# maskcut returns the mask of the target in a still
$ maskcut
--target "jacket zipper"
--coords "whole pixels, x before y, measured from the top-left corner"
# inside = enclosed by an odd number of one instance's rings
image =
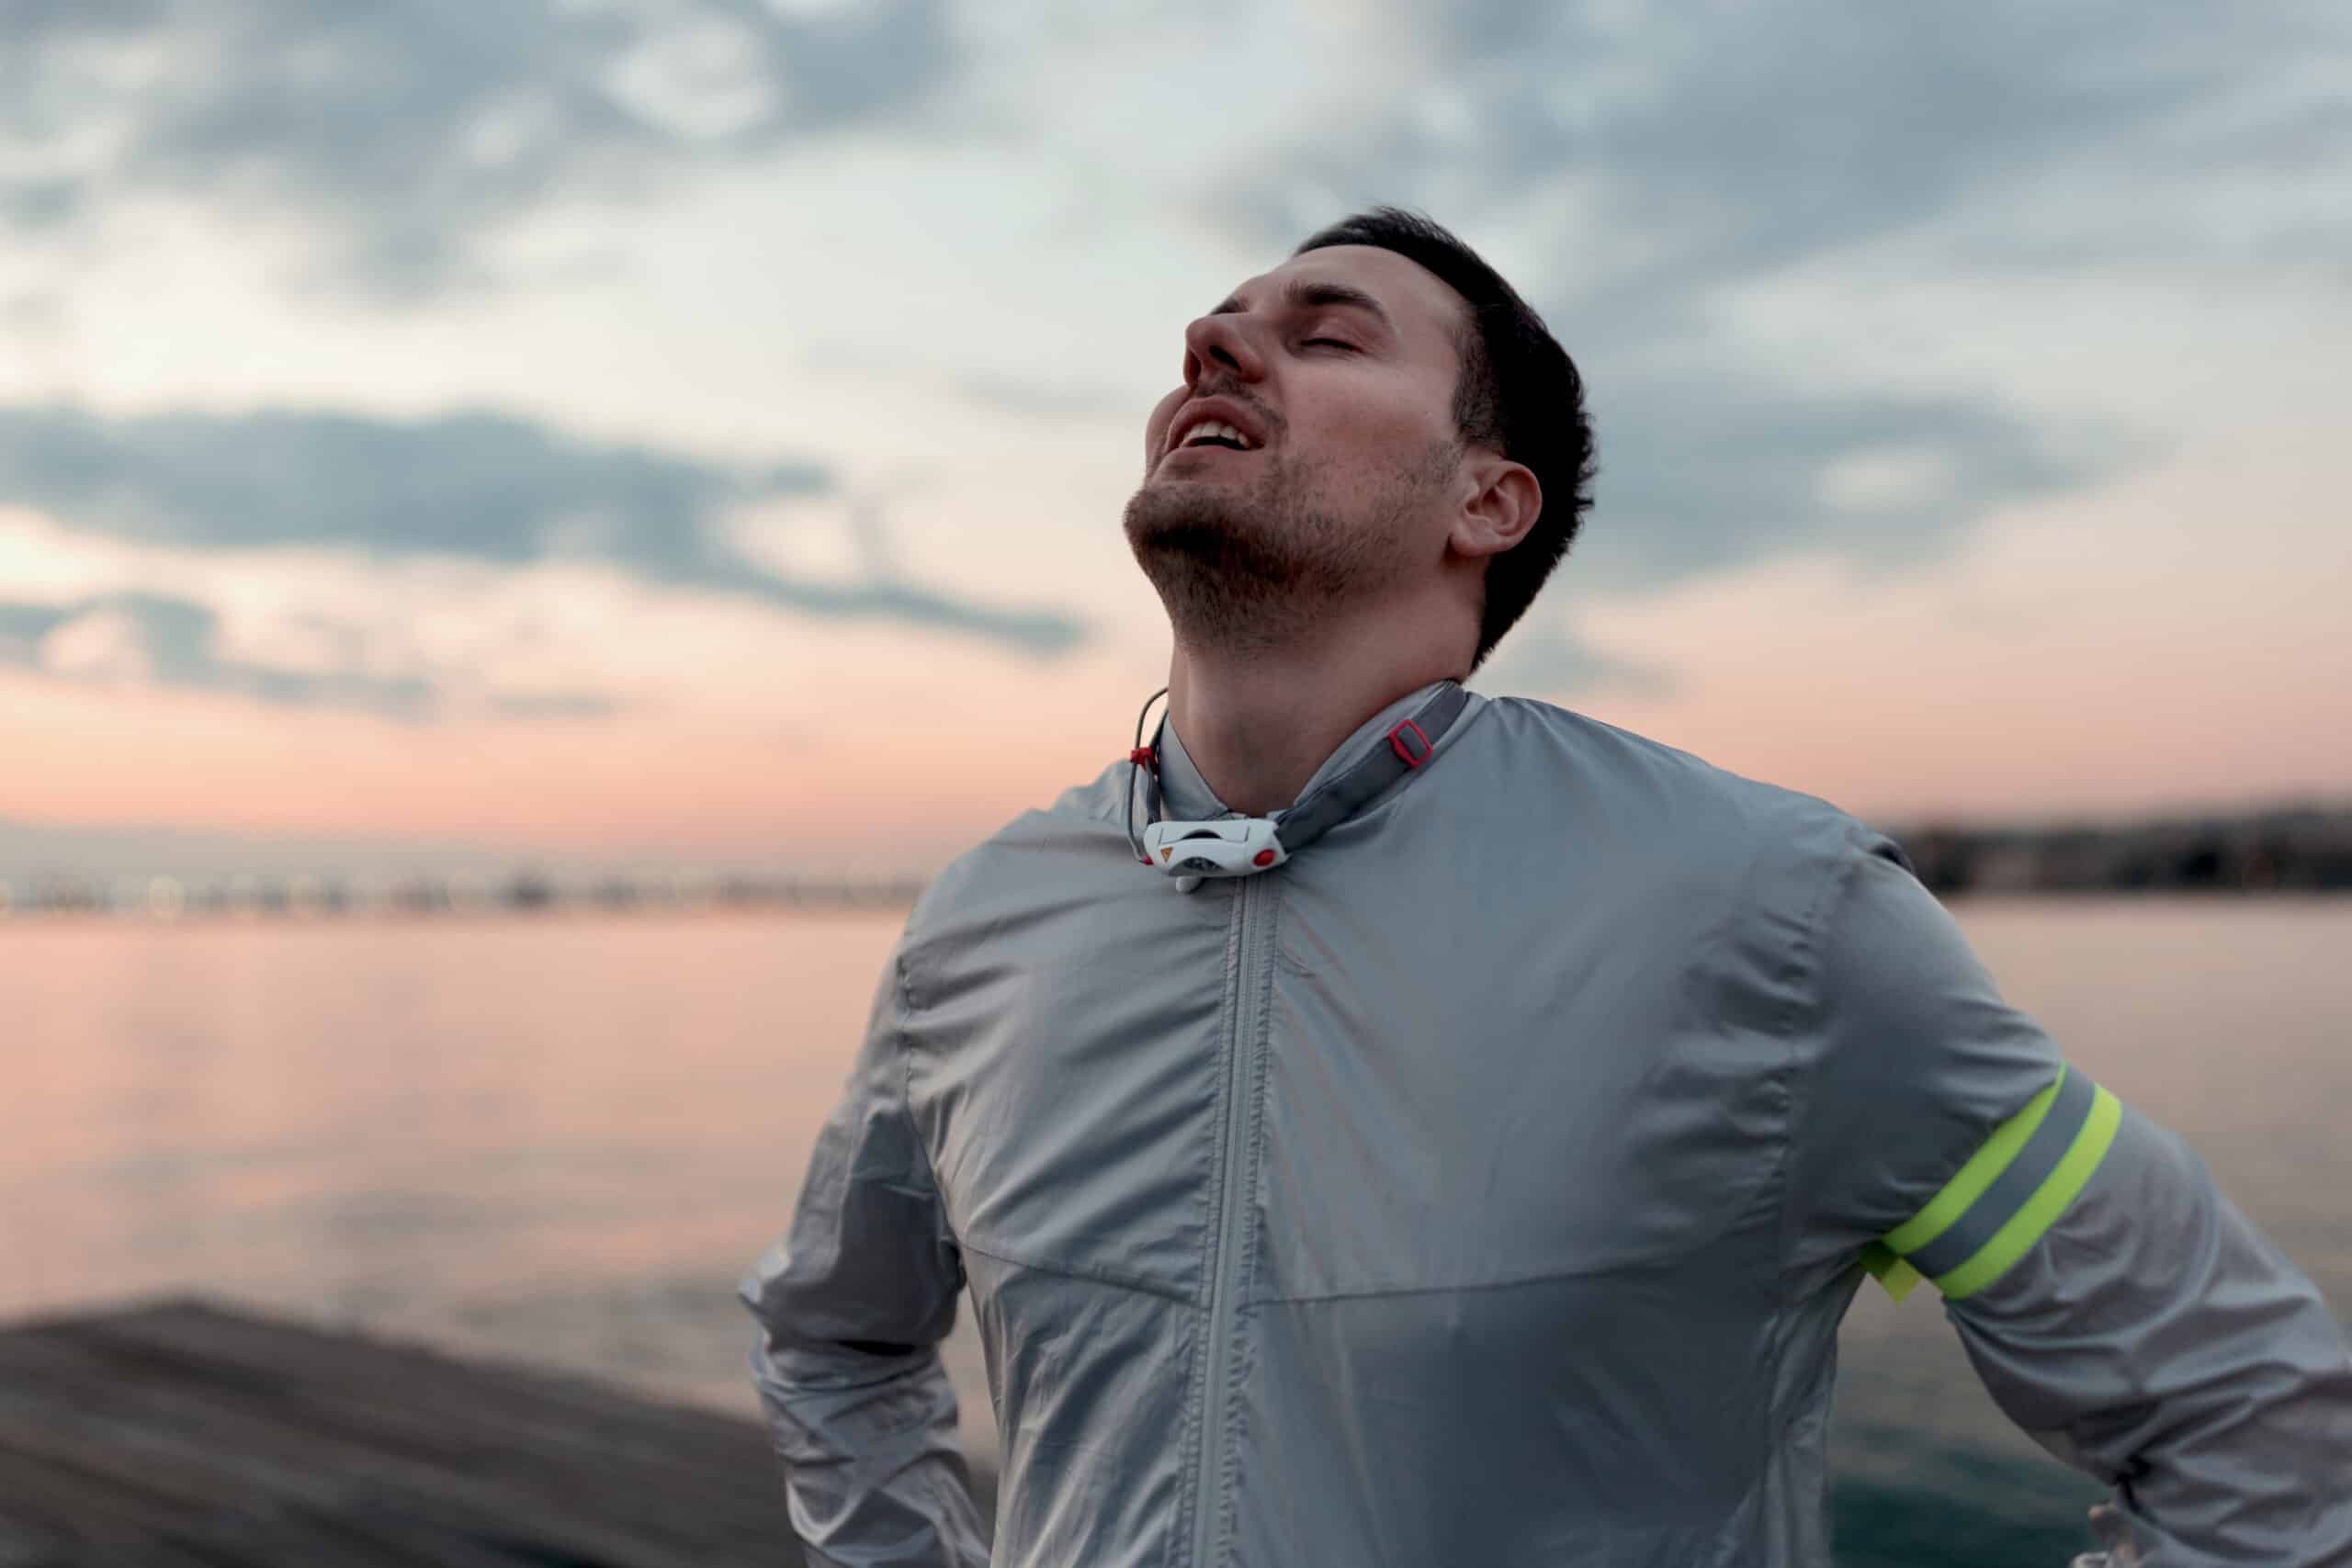
[[[1233,1326],[1239,1251],[1237,1219],[1246,1207],[1246,1185],[1241,1179],[1242,1133],[1248,1119],[1251,1032],[1247,1023],[1257,984],[1249,914],[1257,893],[1257,878],[1243,878],[1238,890],[1236,906],[1237,987],[1229,1043],[1219,1199],[1207,1348],[1207,1374],[1195,1494],[1194,1568],[1209,1568],[1222,1553],[1224,1521],[1217,1483],[1224,1456],[1227,1396],[1227,1362]]]

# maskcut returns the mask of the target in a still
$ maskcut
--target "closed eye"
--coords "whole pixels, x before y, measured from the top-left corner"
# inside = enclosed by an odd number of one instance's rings
[[[1352,352],[1357,351],[1357,345],[1344,340],[1334,339],[1326,337],[1305,339],[1302,346],[1328,345]]]

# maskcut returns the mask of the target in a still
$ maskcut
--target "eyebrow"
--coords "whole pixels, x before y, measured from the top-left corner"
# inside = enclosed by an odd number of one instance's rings
[[[1284,287],[1282,297],[1285,306],[1300,310],[1336,307],[1361,310],[1374,319],[1380,326],[1393,333],[1396,327],[1377,299],[1360,288],[1336,282],[1293,279]],[[1229,297],[1212,310],[1211,314],[1244,312],[1249,307],[1236,295]]]

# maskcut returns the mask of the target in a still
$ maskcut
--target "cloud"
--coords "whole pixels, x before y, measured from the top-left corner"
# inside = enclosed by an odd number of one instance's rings
[[[69,607],[51,604],[0,602],[0,661],[17,664],[33,664],[40,639],[71,614]]]
[[[2056,430],[1967,396],[1809,389],[1795,382],[1776,386],[1759,376],[1692,381],[1668,372],[1630,368],[1590,391],[1602,463],[1596,510],[1571,558],[1580,589],[1641,590],[1828,545],[1881,569],[1917,564],[1956,547],[1969,526],[2004,504],[2093,481],[2141,447],[2117,433],[2084,423]]]
[[[2034,183],[2082,175],[2101,185],[2243,176],[2287,158],[2343,160],[2352,138],[2340,91],[2307,63],[2352,39],[2341,8],[2312,0],[2215,19],[2203,6],[2109,0],[2055,7],[2003,0],[1967,14],[1815,3],[1763,8],[1714,5],[1662,14],[1610,7],[1530,7],[1491,0],[1445,7],[1432,46],[1441,62],[1431,90],[1394,108],[1346,149],[1305,148],[1282,179],[1258,183],[1255,211],[1277,239],[1327,215],[1301,209],[1322,193],[1394,182],[1476,208],[1555,206],[1572,182],[1592,189],[1611,223],[1637,227],[1654,243],[1619,276],[1583,259],[1612,243],[1561,221],[1553,230],[1584,288],[1685,296],[1730,272],[1765,268],[1923,220],[1989,191],[2006,207],[2030,200]],[[2177,237],[2199,240],[2186,214]]]
[[[566,195],[624,196],[703,168],[876,118],[917,111],[956,62],[942,0],[816,7],[728,0],[504,0],[493,6],[439,0],[385,6],[364,0],[205,0],[177,6],[127,0],[76,0],[10,8],[0,62],[0,131],[31,147],[62,147],[53,168],[0,178],[0,223],[44,228],[120,197],[164,191],[270,214],[293,212],[325,227],[337,279],[390,300],[413,300],[488,275],[484,244],[505,222]]]
[[[1341,211],[1384,200],[1420,206],[1472,239],[1529,295],[1587,373],[1600,446],[1596,511],[1565,572],[1582,589],[1637,590],[1827,545],[1880,568],[1937,558],[1997,507],[2103,481],[2166,444],[2163,433],[2124,430],[2092,409],[2060,423],[1989,390],[1927,378],[1860,385],[1799,359],[1746,350],[1722,307],[1737,290],[1799,269],[1830,274],[1864,247],[1932,231],[1929,270],[1983,266],[1993,254],[2044,275],[2183,257],[2282,266],[2352,244],[2352,223],[2315,238],[2307,202],[2248,203],[2281,165],[2352,167],[2352,118],[2308,60],[2348,31],[2340,8],[2310,4],[2215,18],[2206,7],[2109,1],[2054,9],[2007,1],[1966,16],[1894,7],[1708,6],[1672,13],[1613,7],[1532,7],[1485,0],[1432,14],[1427,81],[1340,138],[1304,130],[1255,162],[1265,173],[1204,207],[1242,242],[1277,254]],[[1589,679],[1589,660],[1555,639],[1558,680]],[[1522,674],[1544,665],[1529,634]]]
[[[981,604],[924,587],[902,574],[877,538],[867,538],[864,572],[848,580],[812,580],[774,570],[745,556],[731,540],[729,519],[739,509],[827,493],[834,483],[826,468],[802,463],[731,467],[641,446],[580,442],[509,415],[466,412],[408,423],[347,414],[274,411],[233,414],[173,413],[109,418],[69,407],[0,409],[0,498],[45,511],[76,527],[139,544],[221,549],[324,546],[382,559],[439,556],[509,566],[565,558],[609,561],[649,581],[739,595],[808,615],[891,621],[964,633],[1036,655],[1060,653],[1085,640],[1084,624],[1065,611]]]
[[[58,227],[75,216],[82,208],[85,193],[81,186],[64,179],[27,179],[0,185],[0,224],[35,232]]]
[[[281,643],[278,659],[244,656],[213,607],[182,597],[130,590],[54,603],[0,602],[0,669],[18,668],[62,681],[96,684],[131,684],[229,694],[277,706],[356,710],[417,723],[468,710],[513,720],[604,718],[621,711],[618,698],[595,691],[483,689],[480,672],[469,672],[461,694],[438,672],[389,672],[380,667],[365,629],[316,616],[298,616],[271,629],[298,634],[298,647]]]
[[[2352,39],[2352,14],[2325,0],[2214,13],[2181,0],[2046,7],[2003,0],[1967,15],[1800,0],[1782,7],[1351,4],[1210,7],[1161,22],[923,0],[851,6],[795,0],[523,0],[496,7],[278,0],[92,0],[19,8],[0,60],[0,132],[42,152],[0,163],[0,226],[28,239],[93,222],[146,195],[319,228],[344,281],[411,302],[496,271],[503,236],[564,204],[700,192],[665,209],[662,288],[706,242],[736,252],[825,235],[827,327],[880,353],[900,385],[905,355],[981,413],[1069,423],[1136,400],[1099,357],[1141,360],[1121,317],[1167,257],[1274,259],[1313,226],[1372,199],[1419,203],[1476,241],[1528,291],[1588,371],[1602,445],[1598,511],[1564,574],[1582,588],[1633,591],[1826,546],[1883,566],[1937,559],[1997,507],[2106,481],[2165,441],[2085,412],[2060,423],[2019,394],[2026,371],[1859,373],[1743,336],[1736,303],[1796,276],[1833,300],[1860,255],[1919,278],[2107,276],[2120,266],[2224,265],[2256,286],[2269,267],[2343,266],[2349,219],[2308,198],[2346,170],[2352,126],[2332,63]],[[41,466],[0,438],[0,500],[16,471],[73,494],[74,517],[129,536],[327,539],[390,555],[439,549],[503,562],[593,556],[664,583],[716,588],[815,615],[898,619],[1048,651],[1084,635],[1069,614],[1000,610],[921,587],[895,568],[809,575],[741,550],[723,519],[740,506],[812,493],[655,452],[568,445],[530,425],[269,429],[259,415],[233,433],[255,450],[316,461],[269,498],[232,453],[157,456],[174,439],[204,446],[227,427],[116,426],[187,485],[119,478],[120,439],[81,476],[59,471],[78,434],[52,423]],[[831,185],[774,155],[856,129],[892,156],[834,162]],[[523,241],[608,243],[622,276],[640,252],[574,207]],[[1038,261],[1061,256],[1116,283],[1102,295],[1039,282]],[[476,441],[520,495],[435,466]],[[727,327],[782,333],[781,317],[724,297]],[[954,282],[924,286],[940,235],[954,237]],[[866,268],[906,297],[871,312]],[[808,204],[776,221],[775,175]],[[1967,323],[1918,319],[1921,337],[1949,341]],[[1929,308],[1902,293],[1896,338]],[[1214,83],[1219,113],[1193,114],[1201,81]],[[1238,277],[1202,278],[1204,302]]]
[[[439,694],[432,683],[417,676],[381,677],[353,667],[304,671],[222,657],[217,650],[220,616],[209,607],[188,600],[148,593],[116,593],[61,604],[0,603],[0,665],[30,669],[59,679],[103,683],[134,683],[233,694],[277,705],[352,707],[407,720],[428,717],[437,707]]]

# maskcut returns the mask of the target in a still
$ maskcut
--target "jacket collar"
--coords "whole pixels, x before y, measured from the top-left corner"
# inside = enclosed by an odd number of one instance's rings
[[[1237,814],[1214,794],[1185,750],[1172,719],[1163,724],[1159,740],[1159,771],[1162,818],[1179,820],[1207,820]],[[1358,727],[1317,768],[1297,797],[1306,802],[1347,769],[1401,720],[1416,712],[1450,681],[1433,682],[1396,699]],[[1468,706],[1432,748],[1432,758],[1447,750],[1487,699],[1468,693]],[[1422,770],[1416,770],[1374,801],[1401,787]],[[1271,814],[1280,823],[1287,808]]]

